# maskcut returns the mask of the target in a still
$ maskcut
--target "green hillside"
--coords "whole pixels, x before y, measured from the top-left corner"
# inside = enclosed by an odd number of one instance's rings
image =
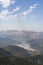
[[[2,48],[0,48],[0,56],[8,56],[13,55],[11,53]]]
[[[32,56],[27,52],[28,51],[23,48],[16,46],[5,46],[7,47],[0,48],[0,65],[43,65],[43,54],[37,55],[32,55]]]
[[[30,55],[27,51],[27,50],[18,46],[8,46],[4,47],[4,49],[5,50],[9,52],[14,56],[23,57],[30,57]]]
[[[11,56],[13,57],[9,56],[5,57],[7,56],[2,56],[4,57],[0,57],[0,65],[43,65],[40,63],[38,63],[30,61],[29,60],[25,58],[15,57]]]

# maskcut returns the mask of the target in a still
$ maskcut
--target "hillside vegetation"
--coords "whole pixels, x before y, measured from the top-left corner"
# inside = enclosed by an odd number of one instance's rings
[[[43,65],[43,64],[35,62],[29,61],[28,59],[24,58],[17,57],[9,56],[2,56],[4,57],[0,57],[0,65]]]

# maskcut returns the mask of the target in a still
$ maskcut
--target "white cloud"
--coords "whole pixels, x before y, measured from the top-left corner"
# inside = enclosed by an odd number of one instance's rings
[[[0,18],[3,19],[12,19],[10,18],[15,19],[17,18],[17,14],[9,15],[7,14],[11,13],[7,10],[3,10],[0,14]]]
[[[18,17],[22,17],[22,15],[26,16],[27,15],[31,13],[32,13],[33,9],[37,7],[37,4],[32,5],[34,6],[30,6],[30,8],[22,13],[17,14],[18,11],[20,10],[20,7],[16,6],[18,7],[14,7],[16,8],[12,10],[14,11],[9,12],[9,10],[8,9],[2,10],[2,12],[0,14],[0,18],[5,19],[12,19],[10,18],[15,19]],[[36,17],[34,15],[31,17]],[[9,1],[7,3],[11,1],[9,0]],[[14,13],[15,11],[16,13],[16,14]],[[4,0],[5,1],[2,0],[4,2],[4,1],[7,2]],[[0,1],[1,1],[1,0],[0,0]]]
[[[27,15],[28,13],[29,12],[25,11],[24,10],[23,15]]]
[[[19,46],[25,49],[28,49],[28,51],[31,47],[32,46],[28,43],[24,43],[16,45]]]
[[[21,8],[17,7],[12,11],[15,12],[19,11],[19,9]]]
[[[0,14],[0,18],[3,19],[5,19],[7,14],[8,14],[8,10],[3,10]]]
[[[37,4],[34,4],[34,7],[38,6],[38,2]]]
[[[3,10],[1,13],[1,15],[5,15],[8,14],[8,10]]]
[[[16,8],[14,9],[7,14],[13,14],[15,11],[17,13],[20,9],[20,7],[16,6],[18,7],[14,7]]]
[[[32,13],[33,9],[37,7],[39,5],[35,4],[32,6],[30,6],[30,8],[22,13],[25,17],[27,15],[31,13]]]
[[[38,50],[31,48],[31,47],[30,43],[24,43],[16,45],[18,46],[31,51],[36,51],[37,53]]]
[[[8,5],[12,4],[16,2],[13,0],[0,0],[0,2],[4,8],[10,6]]]
[[[9,16],[9,19],[13,18],[11,19],[17,19],[18,15],[16,14]]]
[[[0,1],[3,6],[4,7],[8,7],[10,4],[10,0],[0,0]]]
[[[12,4],[16,3],[16,1],[12,0],[11,3]]]

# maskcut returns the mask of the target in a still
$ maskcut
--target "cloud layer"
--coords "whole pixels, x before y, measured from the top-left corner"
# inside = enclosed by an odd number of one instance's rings
[[[12,4],[14,4],[14,6],[17,1],[13,0],[0,0],[0,4],[2,5],[3,9],[0,13],[0,18],[5,19],[12,19],[10,18],[15,19],[18,17],[24,16],[23,17],[28,15],[33,12],[34,9],[37,8],[38,4],[34,4],[30,6],[26,11],[25,9],[22,13],[20,9],[23,9],[19,6],[14,7],[12,11],[9,11],[8,7]]]
[[[16,2],[13,0],[0,0],[0,2],[4,8],[7,7],[12,4]]]
[[[32,12],[38,5],[37,4],[33,4],[33,6],[29,6],[31,7],[27,10],[23,12],[24,17],[25,16],[31,13],[32,13]]]

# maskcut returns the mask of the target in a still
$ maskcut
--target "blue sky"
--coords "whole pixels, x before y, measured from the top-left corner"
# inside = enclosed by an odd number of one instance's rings
[[[0,31],[5,30],[14,30],[12,29],[17,30],[27,30],[30,31],[28,30],[39,31],[43,31],[43,0],[0,0]]]

